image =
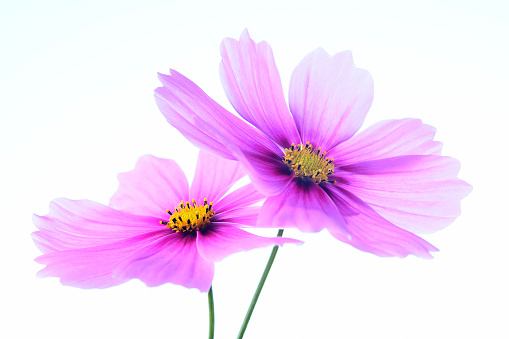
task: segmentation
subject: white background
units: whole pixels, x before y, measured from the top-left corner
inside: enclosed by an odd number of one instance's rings
[[[151,289],[136,280],[107,290],[84,290],[61,286],[56,278],[38,279],[34,274],[43,267],[32,261],[39,254],[30,237],[32,230],[31,213],[46,214],[50,200],[62,196],[74,199],[85,198],[105,203],[117,188],[116,173],[131,170],[140,155],[148,153],[177,160],[191,178],[198,152],[166,122],[154,103],[153,89],[159,85],[155,74],[173,68],[188,76],[220,103],[230,108],[218,79],[219,44],[224,37],[238,37],[246,26],[255,41],[267,40],[273,49],[286,93],[293,68],[309,52],[321,46],[331,54],[350,48],[357,66],[371,71],[375,84],[375,99],[364,127],[380,119],[416,117],[438,128],[437,139],[444,142],[444,154],[460,159],[462,166],[460,176],[475,188],[462,204],[463,214],[450,228],[424,237],[440,249],[433,260],[379,258],[334,240],[326,231],[318,234],[285,233],[306,241],[306,245],[281,248],[244,338],[509,338],[509,272],[508,176],[509,10],[503,1],[361,1],[251,1],[145,1],[143,6],[136,1],[2,1],[0,7],[0,184],[1,189],[0,268],[0,336],[4,338],[205,338],[207,334],[207,295],[170,284]],[[235,338],[270,251],[266,248],[236,255],[216,265],[214,288],[216,303],[216,338]]]

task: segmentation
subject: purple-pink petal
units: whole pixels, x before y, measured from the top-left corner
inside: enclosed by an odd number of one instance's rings
[[[326,151],[353,136],[361,126],[373,100],[373,81],[370,74],[364,70],[355,68],[350,51],[341,52],[331,57],[323,50],[319,48],[305,57],[292,73],[289,95],[290,110],[293,115],[303,142],[309,142],[315,147],[320,147]]]
[[[163,159],[150,155],[145,155],[139,158],[134,170],[127,172],[118,174],[119,186],[117,191],[110,199],[109,205],[119,210],[127,211],[134,214],[158,216],[165,219],[167,218],[166,209],[172,209],[176,206],[183,200],[185,201],[189,199],[189,188],[187,179],[183,171],[175,161],[167,159]]]
[[[297,240],[279,237],[263,237],[252,234],[227,223],[214,223],[214,226],[208,229],[204,232],[197,232],[197,245],[200,255],[210,261],[215,262],[219,261],[232,254],[253,249],[276,245],[281,246],[286,243],[292,243],[299,244],[303,242]]]
[[[226,212],[221,213],[217,213],[213,219],[219,222],[227,222],[231,224],[235,224],[241,227],[246,226],[256,226],[261,208],[261,206],[253,206],[249,207],[245,207],[237,209],[230,210]]]
[[[335,185],[327,185],[326,190],[344,216],[345,224],[348,233],[338,232],[334,229],[327,230],[336,238],[355,247],[360,250],[384,257],[405,257],[411,254],[423,258],[433,258],[429,252],[438,251],[435,247],[423,239],[410,232],[396,226],[385,219],[377,213],[364,202],[353,194]]]
[[[220,141],[215,138],[215,132],[210,130],[209,126],[202,120],[186,113],[191,109],[186,105],[170,90],[164,87],[160,87],[155,90],[155,100],[158,107],[170,125],[174,127],[188,139],[192,144],[201,149],[228,159],[234,159],[234,157],[229,149]]]
[[[34,241],[43,253],[103,245],[147,232],[151,232],[160,229],[159,219],[154,217],[128,214],[89,200],[73,200],[60,198],[50,202],[49,214],[45,216],[33,215],[33,222],[40,229],[32,234]]]
[[[354,194],[367,203],[384,218],[398,226],[409,231],[419,233],[431,233],[446,227],[460,215],[460,200],[470,193],[472,187],[463,181],[456,178],[460,167],[459,161],[449,157],[429,155],[402,156],[379,160],[367,161],[341,167],[337,173],[339,185]]]
[[[142,281],[149,287],[161,285],[167,283],[177,284],[189,288],[196,288],[202,292],[208,291],[212,283],[214,272],[214,263],[206,260],[198,253],[195,234],[174,233],[160,238],[130,254],[117,263],[113,270],[113,277],[120,279],[129,279],[136,278]]]
[[[276,154],[267,154],[245,150],[243,151],[238,150],[234,153],[238,159],[246,169],[252,182],[261,193],[269,196],[278,194],[284,190],[292,179],[293,178],[293,174],[286,164],[282,160],[282,154],[280,157]]]
[[[59,277],[62,284],[86,289],[95,288],[105,288],[121,284],[130,279],[126,277],[113,277],[112,274],[114,268],[118,262],[137,250],[152,243],[158,239],[165,236],[168,232],[164,230],[138,235],[118,241],[92,247],[74,249],[62,250],[47,253],[35,259],[37,262],[47,266],[37,273],[39,277]]]
[[[342,166],[368,160],[374,160],[404,155],[440,155],[442,143],[433,140],[436,129],[429,125],[424,124],[418,119],[402,119],[398,120],[389,120],[381,121],[373,125],[332,149],[327,154],[330,158],[334,158],[335,166]]]
[[[197,203],[202,203],[203,199],[207,198],[209,202],[215,203],[224,196],[234,183],[247,174],[238,161],[228,160],[211,154],[204,151],[200,151],[193,181],[190,191],[190,195],[191,199],[196,199]]]
[[[295,227],[304,232],[317,232],[325,228],[334,229],[340,232],[344,229],[344,220],[333,202],[320,186],[312,182],[295,179],[291,181],[286,189],[278,195],[268,197],[264,203],[258,219],[258,226],[263,227]]]
[[[261,207],[252,205],[266,198],[265,195],[261,194],[252,183],[235,190],[224,197],[215,204],[214,205],[214,209],[216,212],[214,219],[216,221],[234,223],[240,226],[256,226],[259,212]]]
[[[276,67],[272,51],[268,43],[264,41],[257,44],[251,39],[246,28],[238,41],[231,38],[224,39],[221,45],[221,51],[222,61],[220,65],[220,75],[225,92],[233,107],[242,117],[272,138],[283,147],[289,147],[292,142],[298,143],[300,139],[296,127],[286,103],[283,92],[279,73]]]
[[[214,210],[218,213],[227,212],[231,210],[237,209],[252,205],[264,199],[265,195],[261,194],[255,187],[252,183],[250,183],[235,190],[225,196],[216,203],[214,205]]]
[[[231,152],[225,150],[232,146],[257,152],[273,154],[278,153],[280,149],[275,142],[263,133],[229,112],[213,100],[191,81],[176,71],[170,69],[170,75],[158,74],[163,86],[155,90],[156,101],[158,105],[170,124],[177,120],[184,119],[198,127],[197,134],[201,128],[213,139],[220,141],[224,146],[217,155],[229,153],[228,158],[235,159]],[[213,152],[209,147],[204,149]]]

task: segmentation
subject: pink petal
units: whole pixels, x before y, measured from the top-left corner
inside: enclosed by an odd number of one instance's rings
[[[211,286],[214,273],[214,264],[202,258],[198,252],[196,244],[196,234],[174,233],[158,239],[144,247],[139,249],[131,254],[116,265],[113,271],[113,276],[120,279],[127,279],[136,278],[142,281],[149,287],[161,285],[167,283],[177,284],[189,288],[196,288],[202,292],[207,292]]]
[[[460,215],[460,200],[470,193],[472,187],[463,181],[456,178],[460,167],[459,162],[453,158],[433,155],[414,156],[402,156],[379,160],[361,162],[356,164],[341,167],[338,173],[338,181],[343,188],[353,193],[368,204],[382,216],[399,227],[415,233],[431,233],[446,227]]]
[[[263,195],[256,190],[255,186],[251,183],[236,190],[227,195],[215,204],[214,205],[214,209],[216,213],[214,220],[221,221],[243,225],[256,226],[257,221],[260,208],[259,206],[250,206],[264,199],[266,195]]]
[[[228,160],[218,157],[204,151],[200,151],[193,181],[190,191],[190,198],[202,203],[205,198],[210,202],[216,203],[219,199],[223,197],[232,186],[236,182],[247,174],[238,161]]]
[[[269,196],[278,194],[284,190],[292,179],[293,175],[291,171],[288,167],[282,160],[282,155],[280,156],[273,154],[266,154],[255,152],[238,150],[234,152],[237,158],[247,170],[250,178],[255,187],[263,194]]]
[[[206,123],[198,118],[182,116],[179,112],[185,114],[189,108],[185,105],[170,91],[167,88],[162,87],[155,89],[155,97],[156,103],[170,125],[176,128],[181,133],[194,145],[199,148],[228,159],[234,159],[234,157],[229,149],[214,137],[214,133],[210,131]]]
[[[231,144],[240,149],[245,149],[266,154],[280,152],[280,148],[267,136],[226,110],[208,96],[194,83],[176,71],[171,70],[171,75],[158,74],[163,86],[155,90],[156,101],[161,111],[171,125],[176,121],[185,120],[196,127],[196,134],[205,133],[209,136],[209,140],[221,141],[219,143],[215,142],[213,147],[221,151],[215,153],[221,156],[228,154],[228,159],[235,159],[229,150]],[[204,147],[207,151],[214,152],[211,147]],[[199,141],[193,138],[195,144]],[[205,146],[200,143],[200,147]],[[225,147],[219,146],[221,144]]]
[[[204,232],[197,232],[197,244],[198,250],[201,256],[212,262],[218,262],[232,254],[253,249],[276,245],[281,246],[286,243],[290,243],[301,244],[302,242],[297,240],[279,237],[270,237],[270,238],[258,236],[245,231],[237,227],[224,223],[214,223],[214,226],[208,229]]]
[[[250,207],[245,207],[228,211],[226,212],[216,214],[213,221],[221,222],[225,222],[239,226],[256,226],[257,224],[259,214],[261,210],[261,206],[254,206]]]
[[[338,208],[344,216],[345,226],[348,231],[348,235],[329,228],[330,233],[339,240],[349,244],[360,250],[384,257],[405,257],[411,254],[423,258],[433,258],[429,252],[438,251],[436,248],[421,238],[411,233],[396,226],[383,218],[359,198],[335,185],[327,185],[326,189]]]
[[[284,97],[279,73],[276,67],[271,47],[265,41],[257,44],[251,39],[246,28],[238,41],[230,38],[224,39],[221,45],[221,51],[222,61],[220,65],[220,73],[223,86],[227,96],[235,110],[245,119],[271,137],[282,147],[290,147],[292,142],[299,143],[300,138]]]
[[[331,57],[322,49],[318,49],[306,56],[293,72],[290,85],[289,98],[290,109],[293,115],[303,142],[309,141],[314,147],[320,147],[326,151],[353,136],[361,126],[373,100],[373,82],[371,76],[367,71],[355,68],[350,51],[345,51]]]
[[[187,178],[176,162],[172,160],[158,158],[151,155],[145,155],[139,158],[134,170],[127,172],[118,174],[119,187],[115,194],[110,199],[109,205],[117,209],[127,211],[134,214],[158,216],[163,220],[167,219],[166,210],[175,208],[182,200],[187,201],[189,198],[189,188]]]
[[[214,205],[214,209],[218,213],[225,212],[243,207],[252,205],[264,199],[265,195],[261,194],[255,187],[252,183],[239,188],[225,196]]]
[[[335,159],[334,163],[337,166],[347,165],[362,161],[380,159],[404,155],[440,155],[442,144],[433,140],[436,129],[431,126],[423,124],[419,119],[402,119],[400,120],[389,120],[381,121],[375,124],[332,149],[328,152],[328,156]]]
[[[134,215],[116,210],[107,206],[88,200],[74,200],[59,198],[50,203],[49,215],[43,216],[34,215],[33,220],[39,231],[32,233],[33,240],[43,253],[103,245],[118,241],[126,238],[145,233],[160,230],[159,218]]]
[[[130,254],[142,247],[150,244],[160,238],[168,234],[168,230],[162,230],[131,237],[123,240],[111,243],[107,243],[99,246],[59,251],[44,254],[36,259],[37,262],[47,266],[37,273],[39,277],[60,277],[61,284],[65,285],[88,289],[93,288],[105,288],[121,284],[130,279],[126,277],[112,277],[113,269],[117,263]]]
[[[258,227],[296,227],[300,230],[306,232],[317,232],[325,228],[335,229],[340,233],[344,228],[344,220],[339,212],[333,202],[320,186],[311,182],[306,182],[295,179],[291,181],[287,188],[279,195],[268,197],[262,207],[258,222]]]

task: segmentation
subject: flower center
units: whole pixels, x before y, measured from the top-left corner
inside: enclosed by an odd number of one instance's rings
[[[173,213],[169,210],[165,211],[170,214],[169,222],[161,221],[159,222],[176,232],[188,232],[197,231],[204,228],[211,222],[210,220],[215,214],[212,208],[213,203],[208,203],[207,199],[204,199],[203,205],[195,203],[197,202],[193,198],[191,203],[182,201],[180,205],[176,207]]]
[[[295,176],[306,180],[310,180],[316,183],[328,182],[333,183],[335,181],[329,181],[328,176],[334,173],[334,165],[333,163],[334,159],[330,159],[324,156],[326,152],[321,152],[321,148],[314,150],[311,144],[308,142],[304,145],[299,143],[296,147],[292,142],[291,148],[285,148],[283,162],[294,172]]]

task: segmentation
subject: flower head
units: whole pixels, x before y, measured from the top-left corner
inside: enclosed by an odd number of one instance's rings
[[[119,175],[120,186],[107,206],[88,200],[71,200],[62,198],[51,201],[49,214],[45,216],[34,215],[34,224],[40,229],[32,234],[35,243],[44,254],[35,260],[47,266],[37,274],[42,277],[60,277],[62,284],[83,288],[105,288],[123,283],[133,278],[138,278],[150,287],[170,282],[205,292],[210,288],[214,273],[214,263],[234,253],[262,247],[300,241],[283,238],[264,238],[245,231],[240,227],[255,225],[260,207],[250,206],[264,198],[250,183],[226,195],[229,190],[245,173],[238,162],[223,159],[201,151],[194,179],[190,188],[184,173],[174,161],[147,155],[140,157],[134,170]]]
[[[238,41],[227,37],[221,45],[220,77],[227,96],[235,110],[245,121],[228,112],[204,93],[199,87],[176,71],[171,70],[169,75],[159,75],[162,85],[155,92],[156,102],[167,120],[197,146],[226,158],[239,160],[248,170],[251,180],[262,193],[269,195],[262,208],[258,226],[295,227],[307,232],[315,232],[326,228],[334,237],[361,250],[381,256],[406,256],[410,254],[427,258],[437,249],[413,233],[428,233],[447,227],[460,213],[460,200],[471,191],[471,186],[457,177],[459,161],[441,155],[441,143],[433,140],[435,129],[415,119],[390,120],[382,121],[358,133],[373,100],[373,82],[369,72],[355,67],[351,53],[347,51],[330,56],[320,48],[306,56],[293,72],[290,84],[288,107],[285,101],[279,75],[270,46],[266,42],[254,43],[246,29]]]

